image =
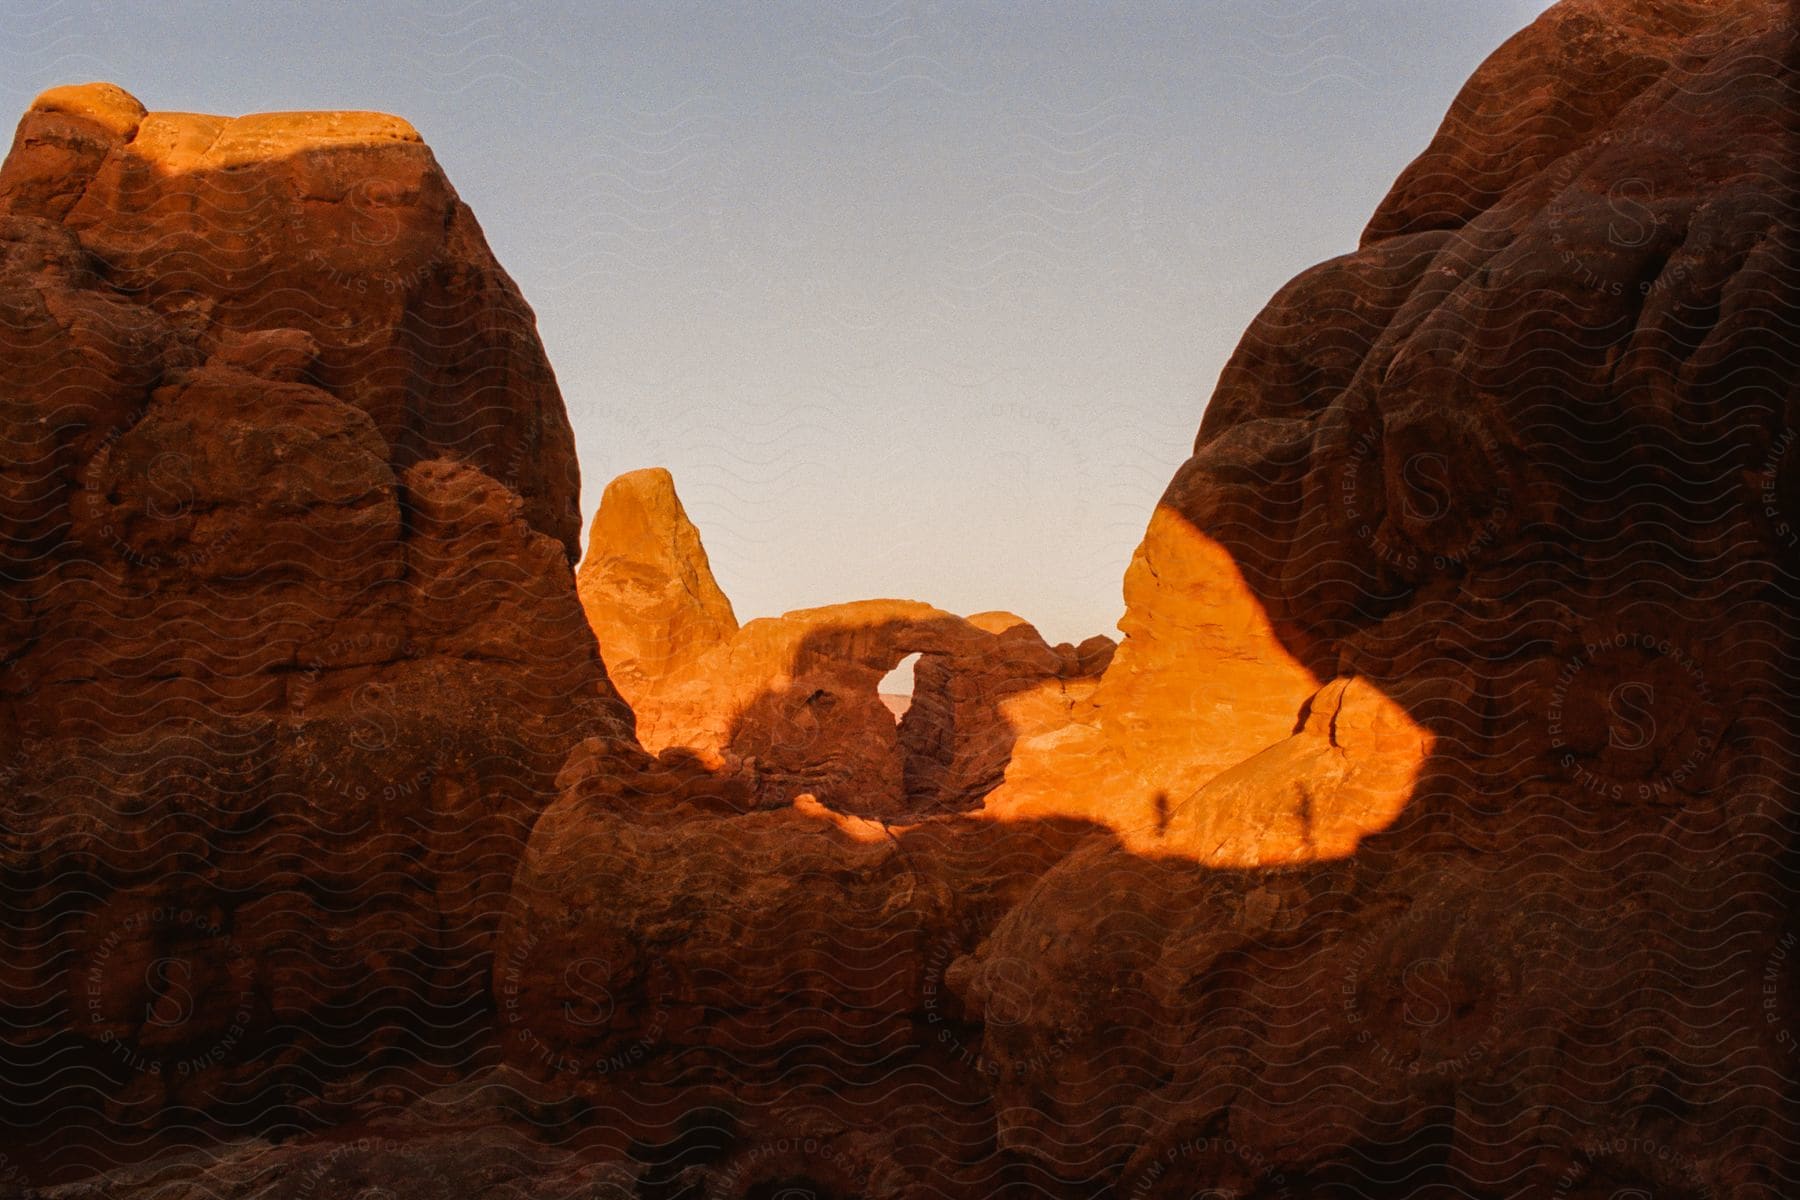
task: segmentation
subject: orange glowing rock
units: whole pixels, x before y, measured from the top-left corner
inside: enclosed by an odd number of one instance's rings
[[[1018,738],[1066,721],[1110,653],[1110,641],[1052,649],[1021,617],[989,612],[968,620],[915,601],[867,600],[788,613],[738,626],[667,471],[652,468],[620,476],[605,491],[579,575],[582,599],[609,671],[635,712],[638,738],[652,754],[681,749],[712,769],[749,774],[765,803],[780,807],[804,792],[844,812],[890,816],[968,809],[997,784]],[[879,690],[882,677],[913,653],[919,655],[912,701],[897,725]]]

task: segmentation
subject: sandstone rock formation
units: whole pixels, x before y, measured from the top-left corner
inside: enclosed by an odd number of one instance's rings
[[[15,218],[5,266],[13,335],[61,357],[3,356],[27,397],[69,388],[131,418],[118,437],[18,418],[45,484],[8,475],[10,651],[8,788],[9,973],[29,1005],[7,1050],[90,1040],[54,1007],[89,1004],[132,1055],[203,1054],[238,990],[287,1020],[353,1008],[352,973],[416,1020],[396,964],[467,945],[488,986],[441,990],[481,1009],[493,1043],[440,1075],[350,1076],[358,1123],[305,1137],[260,1136],[67,1185],[58,1199],[397,1195],[975,1197],[1777,1197],[1791,1192],[1800,1137],[1793,887],[1795,514],[1795,14],[1771,0],[1563,0],[1484,64],[1353,251],[1284,287],[1244,337],[1125,577],[1125,641],[1051,650],[1017,618],[877,600],[736,625],[665,474],[635,473],[608,490],[580,596],[657,760],[624,747],[561,552],[518,497],[449,449],[404,461],[381,424],[307,365],[318,333],[235,329],[216,343],[109,283],[58,220]],[[318,781],[401,764],[445,728],[461,757],[422,802],[345,803]],[[48,97],[67,161],[100,160],[140,115],[112,91]],[[343,978],[291,986],[279,890],[292,888]],[[335,655],[309,681],[291,646],[400,627],[415,650]],[[875,692],[883,671],[920,650],[915,701],[897,728]],[[205,973],[211,1025],[178,1021],[172,968]],[[55,170],[7,166],[18,196],[70,197]],[[189,916],[151,933],[131,916],[167,895]],[[359,891],[355,849],[380,854],[383,881]],[[195,952],[218,929],[251,952]],[[166,787],[145,768],[174,761],[191,779]],[[195,455],[207,472],[166,473],[167,453]],[[494,816],[474,850],[465,814]],[[271,673],[308,698],[267,698]],[[92,545],[110,527],[131,553]]]
[[[1354,855],[1307,871],[1220,875],[1103,843],[1057,866],[951,979],[979,1008],[986,960],[1029,963],[1025,988],[1046,1000],[984,1043],[1005,1069],[996,1100],[999,1143],[1130,1195],[1183,1194],[1196,1178],[1255,1194],[1605,1195],[1777,1195],[1796,1149],[1791,997],[1776,1001],[1792,910],[1791,610],[1795,587],[1788,501],[1795,392],[1795,14],[1784,4],[1565,1],[1495,54],[1460,96],[1438,139],[1381,205],[1358,251],[1300,275],[1260,315],[1222,375],[1191,458],[1168,488],[1127,577],[1127,632],[1078,748],[1123,799],[1167,794],[1166,852],[1241,867]],[[989,808],[1053,812],[1054,753],[1016,761]],[[1219,731],[1234,755],[1286,728],[1303,732],[1221,772]],[[1356,835],[1316,851],[1301,832],[1336,821]]]
[[[663,681],[689,670],[696,658],[733,636],[740,628],[730,602],[714,579],[699,533],[685,513],[668,470],[653,468],[626,473],[607,485],[589,536],[588,551],[578,571],[578,590],[591,627],[607,635],[602,651],[608,674],[635,713],[651,707]]]
[[[620,476],[606,488],[578,577],[581,597],[610,674],[634,709],[638,738],[651,753],[681,750],[712,771],[742,776],[764,804],[785,808],[803,793],[840,812],[892,818],[973,808],[999,782],[1017,737],[1066,724],[1109,659],[1114,644],[1104,637],[1052,649],[1021,617],[991,612],[964,619],[915,601],[871,600],[803,610],[738,625],[667,471],[653,468]],[[883,678],[910,655],[919,655],[912,703],[897,726],[879,688]]]
[[[1019,737],[979,811],[898,824],[858,823],[810,800],[751,816],[675,809],[652,834],[571,788],[534,838],[503,944],[531,961],[533,929],[565,930],[570,943],[520,973],[526,1023],[576,1091],[621,1110],[620,1047],[675,1079],[683,1066],[737,1096],[825,1059],[838,1095],[878,1096],[940,1166],[900,1176],[901,1146],[847,1184],[823,1151],[788,1175],[826,1194],[979,1194],[943,1163],[977,1161],[1035,1195],[1616,1195],[1623,1189],[1684,1196],[1780,1194],[1797,1139],[1788,964],[1793,793],[1783,682],[1791,672],[1788,423],[1793,422],[1793,16],[1779,5],[1564,2],[1476,74],[1433,147],[1398,183],[1357,252],[1304,273],[1270,303],[1224,372],[1194,450],[1160,503],[1126,578],[1125,639],[1092,694]],[[914,1119],[877,1087],[883,1071],[938,1062],[931,1005],[956,1014],[951,1034],[985,1084]],[[942,855],[983,835],[1006,840],[978,874],[1019,901],[981,906],[967,924],[928,887]],[[581,945],[626,956],[631,1018],[582,1026],[593,992],[553,973]],[[922,974],[915,946],[948,923],[973,948]],[[616,905],[579,865],[603,857],[634,884]],[[746,1160],[780,1118],[724,1139]],[[707,986],[738,970],[744,990]]]
[[[403,121],[371,114],[291,114],[239,119],[147,112],[117,87],[90,85],[46,92],[26,115],[0,177],[0,421],[9,450],[0,474],[5,570],[0,614],[1,892],[0,1080],[13,1115],[50,1120],[58,1103],[134,1121],[267,1103],[268,1097],[401,1050],[461,1059],[485,1017],[488,944],[523,841],[571,747],[589,736],[629,739],[629,717],[608,685],[572,586],[577,473],[568,426],[528,311],[424,145]]]
[[[557,539],[575,559],[579,539],[578,475],[567,417],[526,305],[416,131],[401,119],[376,113],[275,113],[233,118],[183,113],[150,113],[116,86],[95,84],[53,89],[36,100],[22,121],[0,177],[0,206],[14,216],[48,221],[73,234],[85,264],[112,288],[159,312],[183,341],[212,343],[228,334],[312,338],[288,357],[316,383],[367,415],[399,465],[445,454],[460,456],[521,496],[528,525]],[[138,367],[175,348],[120,340],[113,355]],[[114,413],[104,410],[88,421],[97,437],[117,430]],[[84,323],[90,337],[111,334],[100,312]],[[126,323],[119,338],[151,336]]]

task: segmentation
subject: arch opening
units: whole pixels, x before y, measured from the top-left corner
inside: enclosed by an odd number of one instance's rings
[[[914,669],[921,656],[917,651],[906,656],[882,678],[878,686],[879,698],[892,714],[896,723],[900,723],[912,706],[914,691]]]

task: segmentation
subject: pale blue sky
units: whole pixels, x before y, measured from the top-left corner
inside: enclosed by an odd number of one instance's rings
[[[0,5],[0,108],[17,114],[44,87],[94,78],[119,82],[151,108],[234,113],[297,108],[370,108],[400,113],[420,128],[534,307],[576,429],[589,516],[612,475],[649,464],[669,466],[741,618],[866,596],[909,596],[962,612],[1009,607],[1058,640],[1113,630],[1121,576],[1159,493],[1188,450],[1217,373],[1247,324],[1276,287],[1309,264],[1349,249],[1390,181],[1425,144],[1467,74],[1549,0],[1229,0],[1121,5],[814,4],[242,3],[143,4],[77,0]]]

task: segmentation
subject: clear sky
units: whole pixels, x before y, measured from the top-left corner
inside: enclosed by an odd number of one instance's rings
[[[300,108],[368,108],[400,113],[419,127],[535,309],[577,433],[589,517],[610,477],[644,465],[669,466],[741,619],[854,598],[901,595],[965,613],[1007,607],[1033,620],[1054,641],[1110,631],[1121,611],[1120,579],[1159,493],[1188,450],[1218,372],[1255,312],[1295,272],[1348,249],[1393,178],[1425,145],[1458,87],[1489,52],[1548,5],[1548,0],[1209,0],[1131,4],[959,4],[935,0],[781,4],[472,0],[336,3],[4,0],[0,10],[0,108],[17,113],[44,87],[96,78],[119,82],[151,108],[233,113]]]

